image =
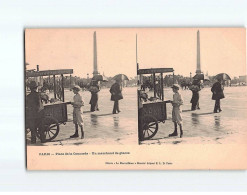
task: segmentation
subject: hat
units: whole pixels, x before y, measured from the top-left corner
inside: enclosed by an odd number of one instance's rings
[[[179,85],[177,84],[172,84],[174,85],[170,88],[179,89]]]
[[[75,90],[80,91],[80,87],[77,85],[76,85],[71,89]]]
[[[38,86],[36,82],[35,81],[31,81],[29,85],[29,88],[32,89],[39,87]]]

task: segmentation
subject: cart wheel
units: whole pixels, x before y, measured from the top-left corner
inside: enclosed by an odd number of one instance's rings
[[[58,134],[59,132],[59,126],[58,121],[54,118],[50,117],[46,117],[42,120],[41,124],[43,128],[44,132],[44,137],[46,142],[49,141],[53,140]],[[40,139],[40,136],[39,131],[38,129],[37,137]]]
[[[154,137],[158,130],[158,123],[156,118],[150,115],[146,115],[145,117],[144,115],[143,122],[143,126],[142,130],[143,132],[143,140],[147,140],[152,138],[153,137]]]

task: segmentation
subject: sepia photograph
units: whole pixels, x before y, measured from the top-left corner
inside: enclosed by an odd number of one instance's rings
[[[26,112],[26,145],[42,145],[46,146],[59,145],[78,145],[90,144],[94,145],[111,144],[134,144],[138,144],[138,134],[137,130],[138,126],[137,101],[137,79],[135,61],[135,33],[126,29],[25,29],[25,68]]]
[[[246,61],[246,28],[106,28],[48,29],[25,29],[25,129],[28,169],[37,170],[41,169],[58,170],[65,169],[78,170],[99,169],[106,170],[167,169],[239,169],[244,168],[247,134],[245,130],[245,123],[247,114]],[[232,155],[232,151],[237,151],[243,160],[237,164],[232,161],[220,166],[215,165]],[[184,163],[187,155],[195,154],[189,163]],[[208,165],[204,158],[211,159]],[[59,167],[55,162],[60,162]],[[221,152],[221,156],[216,155]]]
[[[247,80],[246,69],[246,32],[245,28],[166,28],[162,29],[151,29],[140,32],[137,37],[137,71],[139,87],[138,94],[139,144],[155,144],[244,144],[247,137],[245,127],[247,112],[247,103],[246,99],[247,91],[246,84]]]

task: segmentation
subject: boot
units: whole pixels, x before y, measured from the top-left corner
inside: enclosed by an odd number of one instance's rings
[[[75,134],[71,135],[70,138],[75,138],[79,137],[78,132],[75,132]]]
[[[75,133],[74,134],[70,136],[70,138],[74,138],[79,137],[78,132],[78,125],[75,125]]]
[[[84,135],[83,126],[81,126],[81,139],[84,139]]]
[[[177,136],[177,129],[175,130],[174,131],[172,134],[169,134],[169,137],[176,136]]]
[[[170,136],[168,137],[177,136],[177,125],[174,124],[174,126],[175,128],[173,133],[168,135]]]
[[[182,126],[180,123],[179,127],[180,125],[180,138],[184,137],[183,136],[183,133]]]

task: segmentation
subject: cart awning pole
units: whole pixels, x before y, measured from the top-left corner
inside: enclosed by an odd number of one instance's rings
[[[53,76],[53,80],[54,84],[53,88],[54,94],[54,99],[56,99],[56,79],[54,74]]]
[[[154,97],[156,97],[156,86],[155,82],[156,78],[155,77],[155,73],[153,73],[153,83],[154,93]]]
[[[61,75],[62,79],[61,80],[62,94],[62,101],[64,102],[65,101],[64,94],[64,78],[62,73]]]
[[[70,89],[71,87],[72,81],[72,77],[70,73]]]
[[[174,71],[173,72],[173,84],[175,84],[175,82]]]
[[[161,93],[162,101],[164,101],[164,95],[163,82],[163,73],[161,73],[161,81],[160,86],[161,84],[160,88],[161,86]]]

